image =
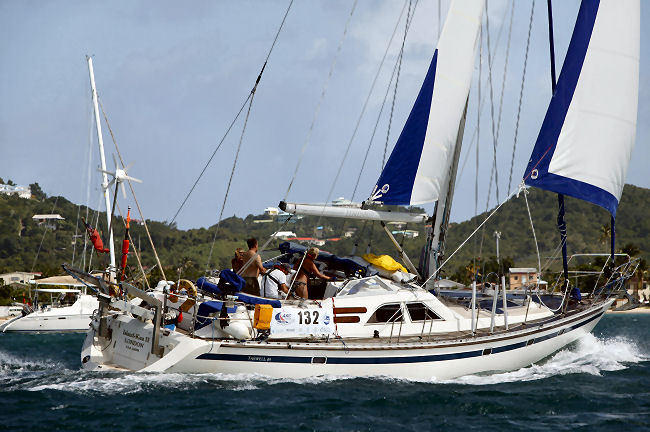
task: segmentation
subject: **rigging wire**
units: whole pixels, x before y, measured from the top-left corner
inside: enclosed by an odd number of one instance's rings
[[[156,262],[160,269],[163,280],[167,280],[151,235],[149,231],[147,223],[136,196],[131,180],[127,178],[127,182],[137,208],[144,227],[153,251]],[[123,159],[109,121],[102,104],[101,100],[98,100],[100,109],[101,109],[104,119],[108,129],[122,168],[124,170],[126,165]]]
[[[142,274],[142,278],[144,279],[144,284],[147,286],[147,290],[151,288],[149,284],[148,280],[146,276],[147,274],[144,269],[141,260],[140,254],[138,251],[132,236],[130,229],[127,233],[128,235],[130,244],[132,248],[138,264],[138,266]],[[117,209],[122,219],[124,227],[126,227],[126,219],[118,203],[116,202]],[[126,269],[122,269],[123,275]]]
[[[76,250],[77,246],[78,228],[79,219],[83,200],[83,189],[84,181],[85,179],[86,191],[86,203],[85,220],[88,220],[88,208],[90,185],[92,147],[93,143],[92,138],[93,134],[92,133],[94,122],[94,117],[91,104],[91,98],[87,98],[86,108],[89,115],[89,137],[90,137],[86,151],[87,169],[85,177],[82,178],[81,189],[81,193],[82,195],[80,204],[78,206],[77,216],[75,224],[75,233],[73,239],[73,247],[72,266],[75,266]],[[85,234],[81,236],[84,238],[84,247],[80,257],[79,258],[79,263],[83,265],[82,263],[85,262],[85,256],[87,241],[87,237]]]
[[[91,177],[92,155],[92,149],[94,145],[94,134],[93,134],[95,118],[92,108],[89,108],[89,114],[90,118],[89,127],[89,136],[87,174],[86,195],[86,199],[85,220],[89,220],[90,192]],[[88,236],[84,235],[84,245],[82,257],[83,257],[83,261],[82,268],[86,270],[86,254],[88,243]],[[90,102],[88,104],[90,107]]]
[[[351,201],[354,201],[361,177],[366,165],[370,150],[374,141],[374,138],[378,129],[378,127],[387,99],[397,68],[397,62],[396,62],[393,69],[382,103],[379,111],[377,117],[373,131],[369,141],[355,185],[351,197]]]
[[[393,96],[389,118],[386,138],[382,160],[382,171],[385,166],[385,163],[389,140],[395,104],[399,82],[405,42],[408,33],[409,23],[409,19],[411,11],[412,2],[409,0],[409,8],[407,12],[407,22],[406,20],[404,35],[398,58],[397,74],[396,76]]]
[[[30,272],[34,273],[33,272],[37,261],[46,235],[48,230],[46,224],[44,226],[44,231],[36,254]],[[57,205],[58,201],[60,197],[58,196],[57,196],[50,212],[50,214],[52,214]]]
[[[508,68],[508,64],[510,48],[513,23],[515,7],[515,3],[513,0],[511,3],[511,11],[508,34],[506,50],[506,54],[504,62],[503,75],[500,94],[498,115],[496,131],[496,138],[498,142],[500,136],[502,115],[503,107],[504,93],[506,84],[506,80]]]
[[[491,124],[493,143],[493,165],[490,178],[486,203],[486,212],[489,207],[489,201],[491,193],[492,181],[493,177],[492,173],[494,173],[494,181],[496,192],[497,203],[499,200],[499,190],[497,156],[498,134],[496,130],[494,107],[492,71],[492,62],[490,38],[488,2],[485,3],[486,17],[487,56],[489,68],[488,69],[488,77],[490,101]]]
[[[529,23],[523,67],[522,78],[520,89],[518,107],[515,128],[512,154],[509,178],[508,187],[508,193],[510,192],[511,186],[514,163],[517,143],[520,118],[523,96],[529,50],[532,29],[534,8],[535,6],[535,0],[532,0]]]
[[[488,183],[488,192],[486,198],[486,212],[488,212],[492,186],[494,178],[495,189],[497,202],[499,202],[499,185],[498,176],[497,149],[500,130],[500,122],[505,83],[505,69],[507,66],[509,55],[512,28],[513,24],[513,15],[512,11],[509,25],[508,40],[506,51],[506,55],[504,63],[504,79],[502,85],[500,106],[498,116],[498,125],[495,125],[494,112],[493,86],[492,73],[493,58],[491,51],[489,23],[488,3],[486,2],[485,6],[486,10],[486,25],[488,66],[488,78],[490,101],[491,124],[493,144],[493,159],[492,168],[490,171],[490,179]],[[485,228],[481,236],[481,241],[479,251],[479,256],[482,256],[482,252],[485,235]],[[514,10],[514,3],[513,1],[511,10]],[[483,261],[483,266],[486,264]]]
[[[184,206],[212,161],[236,122],[251,98],[254,91],[250,91],[247,95],[240,108],[223,135],[218,144],[191,187],[170,222],[170,226],[175,221]],[[260,72],[255,83],[255,88],[259,84],[260,80],[283,27],[289,12],[293,4],[294,0],[291,0],[286,10],[280,25],[276,33],[272,44],[268,52]]]
[[[366,165],[367,161],[378,127],[393,80],[397,72],[398,61],[396,60],[381,106],[367,147],[366,150],[352,194],[351,201],[354,201],[360,182],[361,177]],[[409,21],[407,23],[406,34],[410,28],[411,21]],[[413,13],[411,16],[411,20],[414,15],[418,3],[417,0]],[[401,19],[401,13],[394,31],[395,32]],[[388,50],[390,43],[387,49]],[[383,168],[383,161],[382,166]]]
[[[407,12],[405,27],[405,31],[398,59],[398,63],[397,78],[395,88],[396,92],[399,77],[399,69],[400,69],[405,40],[416,8],[419,0],[415,0],[415,5],[412,10],[412,0],[409,0],[409,8]],[[329,191],[326,202],[320,215],[315,226],[320,226],[326,206],[330,201],[334,188],[341,171],[349,150],[350,142],[339,168],[336,176]],[[394,94],[393,105],[394,106],[396,93]],[[389,129],[388,134],[390,134],[390,122],[389,125]],[[392,109],[391,111],[391,120],[392,118]],[[300,265],[302,267],[302,261]]]
[[[315,111],[305,140],[302,146],[296,166],[284,196],[284,200],[286,201],[294,183],[306,149],[310,143],[313,130],[329,85],[334,70],[341,52],[343,43],[346,38],[350,22],[356,8],[358,0],[355,0],[353,4],[346,22],[343,33],[338,43],[337,50],[332,63],[330,67],[329,72],[321,92],[320,98]]]
[[[455,255],[473,236],[477,233],[500,208],[514,196],[519,192],[516,191],[506,197],[478,226],[456,249],[452,254],[450,254],[444,262],[420,285],[421,289],[425,287],[427,282],[437,275],[441,270]]]
[[[95,217],[94,219],[95,221],[93,225],[95,227],[99,230],[99,221],[100,213],[99,209],[101,206],[102,196],[103,198],[102,194],[97,194],[98,199],[95,212]],[[90,273],[91,268],[92,264],[92,260],[95,249],[93,248],[89,248],[88,273],[89,272]]]
[[[481,107],[481,93],[482,63],[482,54],[483,48],[482,44],[483,34],[482,26],[481,25],[479,45],[480,46],[479,55],[479,64],[478,87],[478,99],[479,103],[477,105],[477,124],[476,129],[477,133],[476,150],[475,148],[476,157],[475,166],[474,209],[474,215],[478,217],[478,187],[479,167],[480,161],[479,154]],[[477,242],[477,238],[474,236],[473,266],[472,271],[474,272],[473,279],[476,279],[478,275],[476,272]],[[467,155],[469,155],[469,150]]]
[[[475,144],[478,141],[479,137],[477,133],[477,127],[475,126],[472,132],[471,138],[469,140],[469,144],[467,147],[468,150],[463,159],[462,165],[458,175],[459,180],[461,178],[464,172],[465,167],[469,158],[469,155]],[[479,113],[483,113],[483,108],[485,105],[485,101],[487,97],[487,93],[479,99]],[[500,42],[504,26],[500,26],[498,34],[496,39],[495,46],[498,47]],[[505,21],[506,14],[509,9],[505,8],[501,21]],[[495,51],[493,59],[493,64],[497,57],[498,51]]]
[[[250,101],[240,137],[233,164],[223,201],[213,238],[206,266],[206,274],[209,270],[210,264],[214,246],[219,230],[224,211],[234,175],[238,160],[245,132],[249,118],[254,99],[254,94],[256,87],[252,91]]]
[[[368,104],[373,92],[379,76],[382,69],[389,50],[397,30],[408,1],[410,11],[410,0],[407,0],[402,7],[401,11],[385,50],[374,78],[371,85],[354,129],[347,146],[340,164],[332,186],[332,190],[330,190],[330,196],[336,184],[352,144],[356,136],[358,129],[363,118]],[[407,20],[408,22],[408,15]]]
[[[525,187],[523,180],[519,189],[524,191],[523,192],[524,197],[535,244],[538,262],[538,275],[536,283],[536,295],[540,303],[546,307],[553,312],[556,312],[563,308],[564,303],[567,299],[567,292],[569,288],[569,284],[567,282],[565,285],[565,290],[562,299],[559,306],[555,309],[550,308],[549,306],[545,304],[541,297],[539,288],[542,269],[541,264],[541,259],[536,235],[531,213],[527,197],[528,192]],[[566,240],[563,238],[559,246],[556,250],[556,253],[562,249],[563,243]]]

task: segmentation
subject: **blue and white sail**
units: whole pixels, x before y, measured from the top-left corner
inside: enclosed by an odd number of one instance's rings
[[[573,33],[555,92],[550,103],[524,176],[524,181],[528,185],[575,197],[598,205],[608,210],[615,217],[635,139],[637,117],[640,43],[640,0],[582,0]]]
[[[448,181],[457,143],[457,137],[468,97],[475,61],[484,7],[484,0],[453,0],[428,71],[415,103],[391,155],[382,172],[370,197],[370,201],[399,205],[414,205],[433,202],[446,193],[446,185]]]

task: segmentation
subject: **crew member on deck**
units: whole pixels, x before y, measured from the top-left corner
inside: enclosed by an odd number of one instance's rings
[[[320,272],[314,261],[318,256],[320,250],[315,247],[311,247],[306,253],[304,260],[302,262],[302,266],[300,260],[296,261],[294,268],[297,272],[294,278],[293,289],[296,295],[306,299],[308,298],[308,283],[310,278],[319,278],[327,281],[332,280],[332,278]]]
[[[262,286],[260,292],[260,296],[262,297],[274,299],[284,299],[289,290],[287,283],[287,275],[289,272],[288,268],[282,265],[276,265],[273,269],[264,274],[262,280]],[[280,293],[284,293],[284,296]]]
[[[260,295],[260,287],[258,279],[258,276],[266,271],[262,264],[261,257],[257,254],[258,248],[258,241],[254,238],[251,238],[246,241],[249,249],[243,255],[243,262],[247,264],[250,259],[255,256],[253,260],[240,274],[246,282],[246,284],[243,290],[244,293],[256,296]]]

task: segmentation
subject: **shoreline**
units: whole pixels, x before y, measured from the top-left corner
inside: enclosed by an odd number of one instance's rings
[[[611,314],[650,314],[650,307],[646,306],[642,306],[630,310],[626,310],[620,311],[611,310],[606,311],[606,313]]]

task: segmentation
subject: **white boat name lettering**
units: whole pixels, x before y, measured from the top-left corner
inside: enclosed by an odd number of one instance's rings
[[[250,361],[263,362],[269,362],[271,361],[271,357],[259,356],[248,356],[248,360]]]

